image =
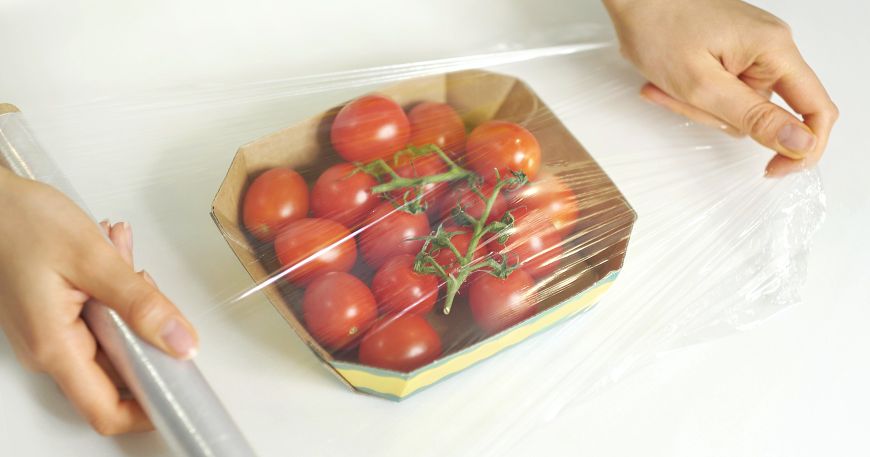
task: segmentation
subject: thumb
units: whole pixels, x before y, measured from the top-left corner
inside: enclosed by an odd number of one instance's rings
[[[98,247],[94,245],[90,255],[84,256],[69,275],[69,279],[76,287],[117,312],[125,322],[144,340],[177,358],[184,359],[192,358],[197,353],[198,337],[193,327],[170,300],[141,275],[135,273],[122,256],[106,242],[100,242]]]
[[[783,155],[793,159],[801,159],[813,151],[818,141],[810,128],[790,113],[762,96],[734,75],[714,65],[709,72],[704,73],[703,82],[695,82],[696,88],[690,91],[687,101],[701,109],[714,115],[735,126],[761,144]]]

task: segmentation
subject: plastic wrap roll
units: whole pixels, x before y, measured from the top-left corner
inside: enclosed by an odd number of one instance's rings
[[[193,361],[176,360],[141,339],[131,331],[116,312],[98,302],[92,300],[87,302],[83,311],[83,318],[129,388],[172,449],[179,455],[195,457],[217,457],[254,456],[252,450],[196,366]],[[49,184],[62,192],[87,212],[86,206],[69,182],[55,165],[51,158],[37,143],[20,112],[12,105],[0,105],[0,165],[6,166],[19,176]]]

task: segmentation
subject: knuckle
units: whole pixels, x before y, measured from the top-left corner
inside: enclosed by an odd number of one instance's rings
[[[792,40],[792,30],[788,23],[776,16],[763,10],[759,18],[758,26],[754,29],[756,33],[754,34],[755,38],[767,42],[774,40]]]
[[[776,110],[770,103],[764,102],[759,102],[748,109],[743,116],[741,123],[742,130],[757,138],[769,136],[778,119],[778,114]]]
[[[792,30],[789,24],[779,18],[775,16],[771,16],[769,23],[769,31],[770,35],[776,39],[784,41],[792,41],[793,37]]]
[[[840,111],[837,105],[832,101],[831,100],[829,110],[831,114],[832,120],[834,122],[838,120],[840,116]]]

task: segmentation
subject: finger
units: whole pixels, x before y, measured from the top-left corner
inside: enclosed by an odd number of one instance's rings
[[[145,431],[154,428],[139,404],[134,400],[121,399],[118,391],[108,376],[89,355],[74,351],[73,346],[65,346],[48,371],[66,396],[97,432],[104,435],[114,435],[128,432]]]
[[[831,99],[818,77],[804,60],[796,47],[789,56],[789,70],[774,84],[774,89],[792,109],[803,117],[804,122],[811,129],[818,139],[816,146],[806,158],[806,165],[813,165],[819,160],[826,147],[832,129],[839,116],[838,109]]]
[[[692,88],[686,91],[686,100],[691,104],[720,118],[748,134],[759,143],[781,154],[794,159],[800,159],[813,151],[819,141],[810,128],[790,113],[765,98],[737,77],[725,71],[716,59],[706,65],[706,71],[698,71],[699,77]]]
[[[103,220],[99,222],[99,226],[100,226],[104,234],[108,237],[110,233],[110,229],[111,225],[109,221],[107,220]]]
[[[114,386],[118,389],[125,388],[126,385],[114,366],[108,358],[107,354],[101,348],[97,348],[94,359],[97,364],[105,373]]]
[[[778,178],[804,170],[808,167],[807,159],[800,159],[796,160],[780,155],[775,155],[768,163],[765,169],[764,177],[774,178]]]
[[[76,287],[118,312],[123,320],[140,336],[153,345],[178,358],[187,359],[196,355],[198,340],[195,330],[174,305],[155,287],[133,271],[123,258],[108,243],[95,243],[85,255],[81,255],[71,271],[67,272],[68,280]]]
[[[133,258],[132,233],[130,225],[126,222],[121,222],[111,226],[109,234],[110,239],[117,249],[126,263],[131,267],[133,266]]]
[[[819,131],[823,132],[819,137],[818,146],[812,153],[801,159],[796,160],[786,157],[778,155],[772,158],[769,162],[765,170],[765,176],[770,177],[782,177],[803,170],[816,164],[820,159],[827,145],[833,122],[835,122],[837,116],[835,115],[832,122],[813,115],[805,115],[806,122],[813,131]]]
[[[741,132],[736,128],[716,117],[699,109],[675,99],[651,83],[646,83],[641,90],[641,96],[651,102],[664,107],[675,113],[688,118],[700,124],[709,126],[722,131],[736,137],[743,136]]]
[[[773,93],[771,81],[752,77],[745,74],[742,74],[737,77],[751,88],[755,90],[762,98],[769,100]]]

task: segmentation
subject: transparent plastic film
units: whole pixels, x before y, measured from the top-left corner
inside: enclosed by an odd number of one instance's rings
[[[218,354],[208,355],[208,342],[224,338],[255,352],[267,347],[282,376],[282,390],[252,393],[247,404],[227,402],[243,430],[262,455],[277,455],[282,449],[258,445],[294,426],[293,451],[301,455],[341,455],[361,448],[372,455],[500,455],[525,434],[668,350],[730,334],[798,301],[811,239],[824,217],[824,198],[818,173],[810,170],[780,180],[761,175],[770,151],[686,121],[643,102],[637,95],[642,80],[620,59],[614,46],[596,42],[526,49],[280,81],[163,92],[69,108],[69,113],[33,119],[34,128],[64,150],[67,158],[116,168],[108,181],[79,188],[96,213],[145,194],[139,221],[151,235],[152,256],[166,263],[164,273],[179,278],[166,294],[198,305],[184,310],[203,334],[204,365],[222,363]],[[263,331],[297,334],[293,342],[280,348],[246,324],[254,314],[282,324]],[[121,147],[141,152],[135,162],[120,163],[111,153]],[[266,368],[247,366],[244,380],[258,386]],[[621,136],[601,136],[604,126],[620,125]]]

